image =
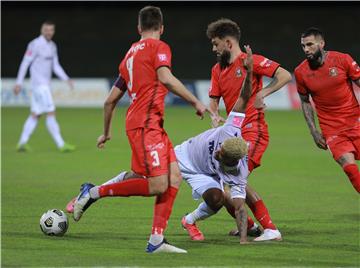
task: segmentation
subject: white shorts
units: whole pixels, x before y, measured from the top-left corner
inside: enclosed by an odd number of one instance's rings
[[[31,97],[31,112],[37,115],[39,115],[44,113],[53,112],[55,111],[55,106],[52,97],[50,89],[50,87],[45,85],[41,85],[43,86],[33,87]]]
[[[215,188],[220,190],[224,193],[223,181],[217,176],[211,176],[207,174],[201,174],[198,172],[196,170],[186,157],[186,153],[181,150],[180,146],[176,146],[175,151],[182,177],[192,189],[192,197],[196,200],[200,199],[205,192],[211,188]],[[246,194],[245,187],[237,185],[230,185],[231,198],[239,198],[246,199]]]

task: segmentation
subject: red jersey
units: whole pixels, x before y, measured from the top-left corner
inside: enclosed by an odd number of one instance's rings
[[[246,59],[246,53],[241,53],[229,66],[222,70],[218,62],[212,69],[211,80],[211,86],[209,90],[209,97],[222,97],[225,104],[227,114],[229,114],[238,99],[246,74],[246,70],[243,64],[243,59]],[[263,88],[262,79],[263,75],[270,77],[272,77],[277,69],[280,65],[273,61],[268,59],[263,56],[254,54],[253,57],[253,77],[252,86],[253,90],[245,112],[246,116],[243,125],[244,126],[251,122],[258,120],[260,113],[263,119],[263,111],[255,108],[254,105],[256,94]]]
[[[310,94],[315,105],[320,126],[322,133],[326,136],[334,134],[342,130],[360,126],[360,108],[354,92],[351,80],[356,80],[360,78],[360,69],[356,62],[352,59],[350,55],[334,51],[328,51],[325,57],[324,64],[315,70],[311,69],[307,60],[304,60],[295,70],[295,75],[298,93],[305,95]]]
[[[120,64],[119,69],[120,76],[125,80],[127,87],[128,94],[130,98],[131,102],[126,115],[126,131],[138,128],[144,128],[161,129],[163,125],[164,107],[164,103],[165,97],[168,92],[167,88],[159,81],[156,72],[159,67],[166,66],[171,68],[171,51],[169,46],[160,40],[150,39],[141,40],[133,44]]]

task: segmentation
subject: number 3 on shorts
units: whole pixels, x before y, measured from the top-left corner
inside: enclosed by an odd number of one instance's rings
[[[151,151],[150,154],[153,158],[154,161],[152,163],[153,166],[155,167],[160,165],[159,156],[158,157],[158,152],[154,150],[155,151]]]

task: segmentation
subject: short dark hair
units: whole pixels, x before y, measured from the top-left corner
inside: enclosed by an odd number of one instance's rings
[[[55,23],[53,21],[49,20],[45,20],[42,24],[43,25],[51,25],[55,26]]]
[[[151,6],[146,6],[139,11],[138,20],[139,18],[139,23],[141,30],[145,31],[148,30],[159,30],[160,28],[163,24],[163,16],[160,8],[159,7]]]
[[[311,27],[307,29],[301,34],[301,38],[303,38],[313,35],[315,37],[319,37],[324,40],[324,35],[322,31],[318,28],[314,27]]]
[[[236,40],[240,41],[241,33],[240,27],[237,24],[237,23],[229,19],[223,18],[213,22],[208,25],[206,34],[209,39],[212,39],[217,37],[221,39],[225,38],[226,36],[230,36],[235,38]]]

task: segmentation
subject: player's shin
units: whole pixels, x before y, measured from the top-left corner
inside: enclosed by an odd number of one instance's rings
[[[155,245],[161,243],[163,239],[163,234],[166,227],[171,214],[173,205],[178,191],[179,190],[171,185],[163,194],[157,196],[156,199],[154,209],[154,215],[151,235],[149,241],[151,244]]]

